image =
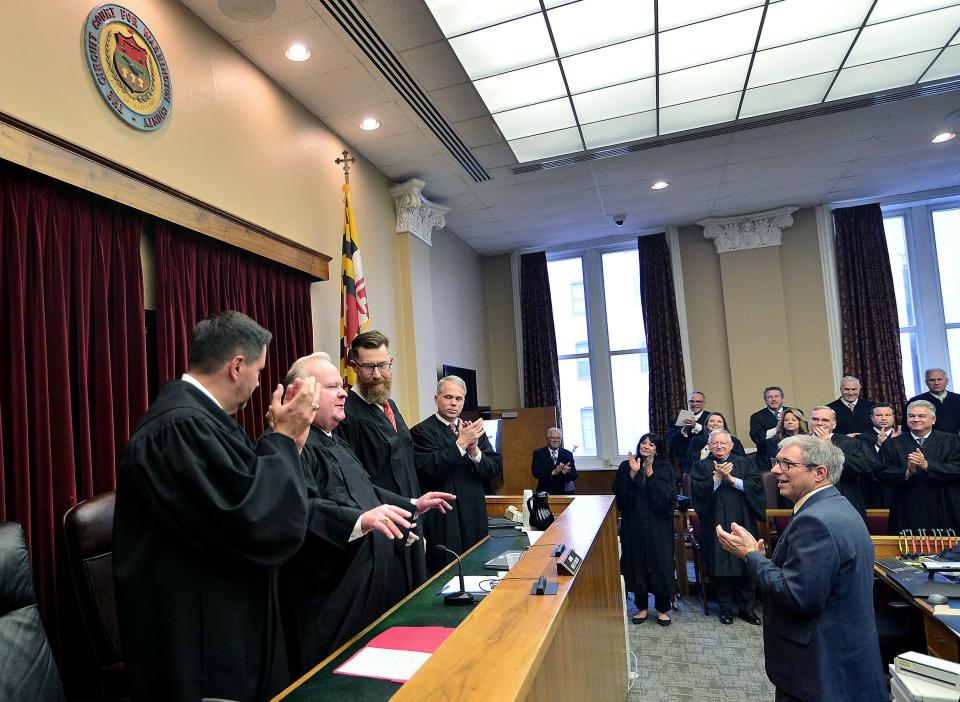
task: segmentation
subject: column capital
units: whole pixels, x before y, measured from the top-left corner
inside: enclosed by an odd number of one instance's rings
[[[432,229],[437,228],[443,228],[445,224],[445,215],[451,208],[433,203],[422,195],[422,191],[426,184],[422,180],[414,178],[391,187],[390,192],[395,201],[397,217],[396,234],[410,233],[423,241],[428,245],[432,245]]]
[[[793,225],[792,215],[799,207],[788,206],[772,210],[728,217],[718,217],[699,220],[697,224],[704,227],[704,237],[713,240],[718,253],[722,253],[766,247],[777,246],[781,244],[783,230]]]

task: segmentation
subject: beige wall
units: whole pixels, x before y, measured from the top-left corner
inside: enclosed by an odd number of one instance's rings
[[[518,379],[518,357],[513,296],[514,289],[510,254],[483,258],[483,283],[486,305],[485,335],[490,365],[490,405],[495,408],[513,408],[522,406],[522,396]]]
[[[168,0],[130,0],[124,5],[140,16],[158,38],[169,64],[173,83],[173,110],[167,125],[152,133],[137,132],[117,119],[100,96],[88,71],[80,41],[83,24],[94,1],[31,0],[6,13],[0,27],[0,110],[147,175],[224,210],[334,257],[330,265],[330,282],[315,284],[312,293],[316,348],[338,355],[340,249],[342,213],[342,171],[333,161],[347,145],[179,3]],[[351,172],[352,193],[373,324],[394,338],[407,322],[412,311],[399,303],[398,236],[394,234],[395,214],[387,178],[360,157]],[[397,364],[397,399],[404,413],[418,414],[416,362]],[[451,337],[468,336],[480,326],[475,319],[454,319],[449,322]],[[486,378],[488,374],[482,358],[476,364]],[[480,264],[473,257],[464,266],[477,268]],[[413,293],[429,295],[430,284]]]

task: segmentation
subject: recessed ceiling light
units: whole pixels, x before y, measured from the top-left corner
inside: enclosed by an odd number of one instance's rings
[[[382,125],[379,121],[372,117],[368,117],[363,120],[360,125],[360,129],[367,131],[372,131],[377,129]]]
[[[257,22],[265,20],[274,14],[276,7],[276,0],[219,0],[218,5],[220,9],[227,17],[240,22]]]
[[[956,138],[957,134],[953,132],[945,131],[938,134],[931,139],[932,143],[940,143],[948,141]]]
[[[293,44],[285,51],[285,55],[289,60],[297,62],[302,62],[307,60],[311,57],[311,53],[307,47],[299,43],[297,44]]]
[[[651,184],[651,189],[656,190],[660,190],[669,187],[669,183],[663,180],[655,182],[652,186]]]

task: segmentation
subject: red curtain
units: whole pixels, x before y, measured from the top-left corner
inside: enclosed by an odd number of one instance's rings
[[[261,380],[261,388],[236,418],[252,438],[259,436],[266,429],[265,416],[273,389],[284,378],[289,367],[297,358],[313,351],[313,340],[310,297],[311,279],[308,275],[165,222],[156,222],[154,242],[156,269],[158,376],[161,383],[179,377],[186,371],[189,336],[196,323],[214,312],[231,309],[245,313],[273,334]]]
[[[62,554],[61,519],[66,510],[79,501],[115,487],[115,462],[134,426],[148,405],[142,280],[139,246],[143,220],[139,213],[15,165],[0,160],[0,289],[5,304],[0,305],[0,324],[5,336],[0,352],[0,519],[22,523],[30,550],[40,610],[55,653],[75,615],[69,577]]]

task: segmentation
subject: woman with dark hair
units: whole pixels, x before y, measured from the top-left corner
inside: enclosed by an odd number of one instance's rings
[[[759,471],[771,470],[771,460],[778,454],[778,443],[788,436],[809,434],[808,425],[801,410],[797,408],[784,407],[776,428],[776,433],[765,441],[763,447],[758,447],[757,465]]]
[[[690,441],[684,464],[687,468],[687,473],[691,465],[709,454],[707,447],[710,432],[719,429],[730,431],[723,413],[717,412],[711,412],[703,422],[704,429]],[[743,445],[737,437],[730,435],[733,444],[732,455],[746,456]]]
[[[649,594],[653,593],[657,612],[657,623],[662,626],[670,625],[671,600],[675,592],[674,559],[674,514],[676,495],[673,469],[667,458],[665,445],[661,437],[647,432],[637,444],[636,455],[629,453],[627,460],[621,463],[613,484],[613,489],[621,516],[621,569],[627,589],[634,593],[634,600],[639,612],[630,620],[635,624],[643,623],[648,619]]]

